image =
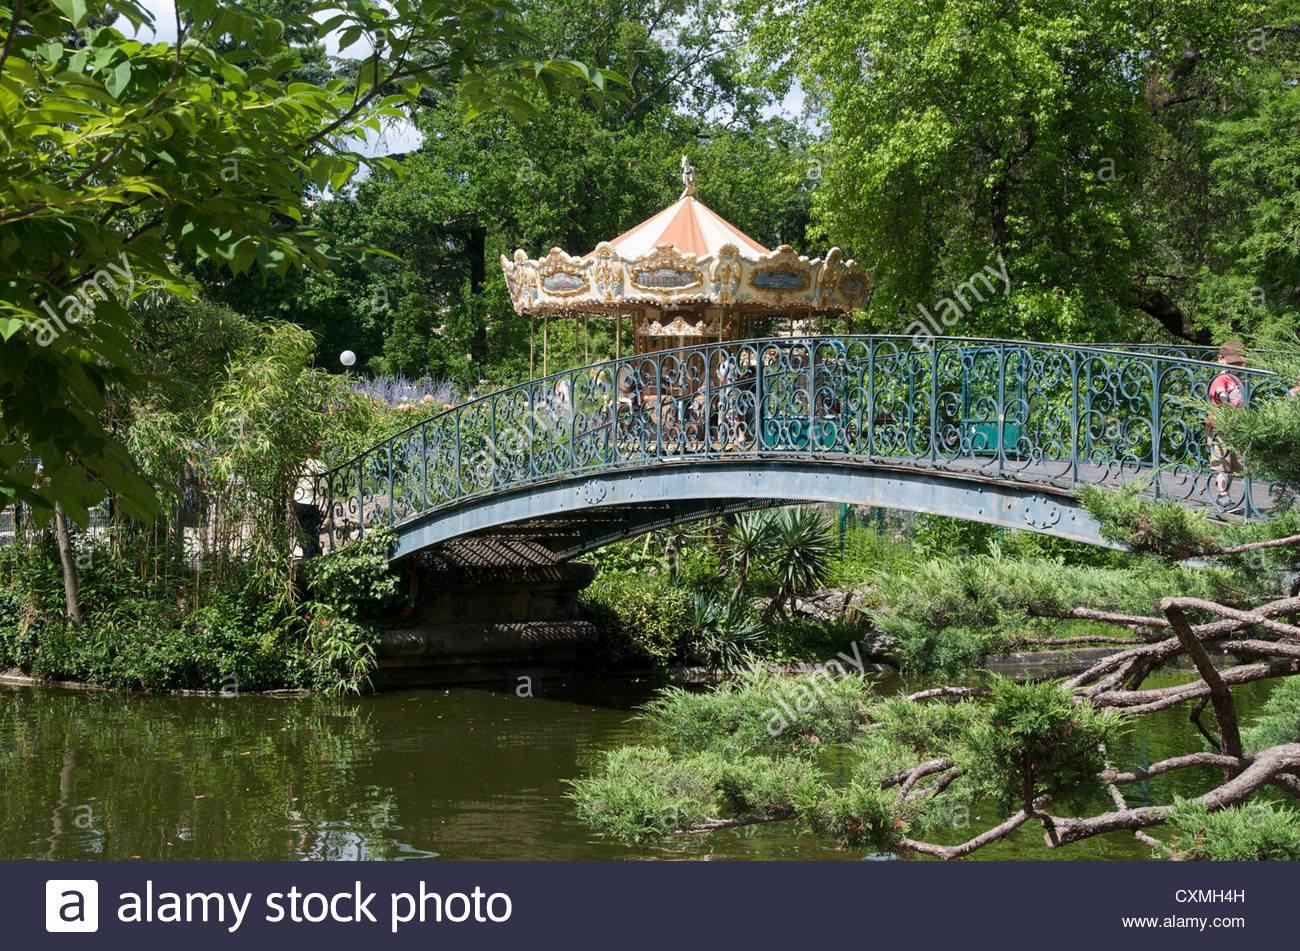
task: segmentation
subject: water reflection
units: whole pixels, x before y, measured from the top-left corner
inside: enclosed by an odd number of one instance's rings
[[[653,683],[551,683],[544,699],[518,700],[506,688],[407,691],[360,699],[154,696],[0,686],[0,859],[251,859],[323,860],[488,859],[694,859],[864,858],[800,836],[784,824],[750,826],[633,849],[599,837],[575,820],[563,782],[584,772],[598,751],[636,737],[629,710],[649,697]],[[1184,711],[1170,710],[1127,739],[1115,759],[1135,765],[1199,746]],[[1054,858],[1145,857],[1129,835],[1050,855]],[[1014,841],[1001,844],[987,857],[1048,856],[1028,827]],[[1127,791],[1134,805],[1149,798],[1163,802],[1173,789],[1165,777]],[[1245,714],[1265,695],[1265,688],[1242,693]]]

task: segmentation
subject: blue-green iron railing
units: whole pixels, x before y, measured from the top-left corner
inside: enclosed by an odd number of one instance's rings
[[[664,351],[568,370],[479,397],[413,425],[317,479],[327,545],[347,541],[378,525],[397,526],[476,497],[586,474],[651,465],[686,465],[718,459],[796,457],[943,471],[978,479],[1034,483],[1071,489],[1083,484],[1116,486],[1145,477],[1152,493],[1202,505],[1214,493],[1206,429],[1208,384],[1224,367],[1161,348],[1076,346],[946,337],[920,343],[907,336],[816,336],[718,343]],[[1253,486],[1248,475],[1235,480],[1231,494],[1241,516],[1257,517],[1271,505],[1266,487]],[[1236,368],[1248,401],[1286,393],[1286,385],[1264,371]]]

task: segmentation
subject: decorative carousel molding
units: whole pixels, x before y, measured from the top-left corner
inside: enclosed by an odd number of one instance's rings
[[[855,260],[845,260],[839,248],[832,248],[824,259],[802,257],[786,244],[764,256],[748,256],[734,242],[723,245],[715,256],[697,258],[666,243],[632,260],[620,256],[609,242],[603,242],[590,254],[580,259],[554,247],[542,260],[530,260],[522,250],[500,259],[509,294],[517,312],[574,311],[616,312],[623,306],[646,305],[662,309],[683,305],[781,309],[795,307],[848,312],[864,304],[872,285],[871,273],[860,271]]]

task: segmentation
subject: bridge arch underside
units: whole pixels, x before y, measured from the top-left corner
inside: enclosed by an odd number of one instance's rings
[[[396,560],[430,549],[464,565],[545,564],[565,561],[619,540],[710,516],[783,504],[821,502],[858,504],[928,513],[1047,534],[1105,547],[1117,547],[1100,536],[1098,523],[1069,492],[1040,484],[997,482],[955,473],[829,462],[776,459],[755,462],[716,460],[578,476],[471,500],[398,526],[398,539],[392,557]]]

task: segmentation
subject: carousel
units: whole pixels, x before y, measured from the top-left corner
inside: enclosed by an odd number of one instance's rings
[[[871,289],[871,276],[833,247],[823,259],[801,256],[785,243],[771,251],[726,221],[697,198],[692,165],[682,156],[683,192],[676,203],[579,258],[556,248],[537,261],[521,250],[500,259],[515,312],[529,315],[535,332],[538,319],[543,323],[542,376],[549,371],[549,320],[613,321],[616,360],[624,355],[624,337],[630,333],[633,355],[701,344],[825,331],[828,322],[848,321],[853,311],[864,306]],[[536,347],[530,344],[530,376],[536,377]]]

